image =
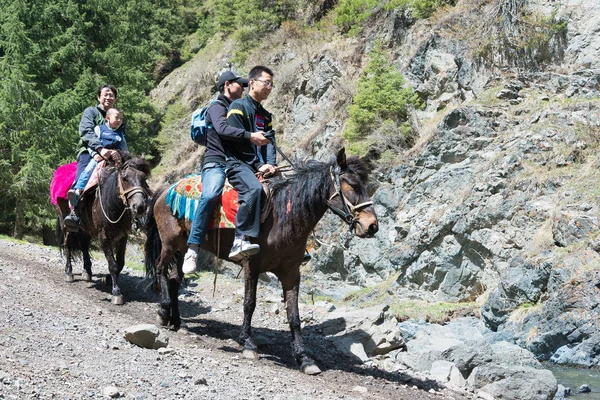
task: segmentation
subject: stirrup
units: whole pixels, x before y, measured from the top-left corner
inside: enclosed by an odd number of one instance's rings
[[[64,218],[63,222],[67,230],[71,232],[76,232],[79,230],[79,226],[80,218],[73,212]]]

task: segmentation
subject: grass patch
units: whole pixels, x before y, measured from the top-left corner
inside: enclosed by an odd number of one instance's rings
[[[366,308],[376,305],[386,304],[390,306],[390,311],[398,321],[404,321],[410,319],[423,319],[431,323],[445,323],[453,319],[465,316],[474,316],[479,317],[480,304],[477,302],[463,302],[459,303],[441,302],[429,302],[417,300],[399,299],[393,290],[393,288],[398,277],[397,275],[378,285],[371,287],[363,288],[347,295],[343,298],[340,305],[362,308]]]
[[[527,302],[522,304],[512,311],[508,319],[510,322],[520,324],[524,321],[526,317],[532,314],[532,313],[540,311],[543,305],[544,304],[538,303]]]
[[[398,321],[402,321],[410,319],[423,319],[431,323],[445,323],[453,319],[465,316],[475,316],[479,317],[479,312],[480,306],[477,302],[455,303],[442,302],[432,303],[422,301],[408,300],[391,305],[391,312],[394,314]]]

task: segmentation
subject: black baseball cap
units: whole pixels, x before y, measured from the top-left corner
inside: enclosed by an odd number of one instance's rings
[[[219,89],[221,89],[227,81],[235,81],[237,82],[244,87],[248,87],[249,81],[248,79],[243,78],[233,71],[229,70],[224,72],[219,76],[218,83],[217,85]]]

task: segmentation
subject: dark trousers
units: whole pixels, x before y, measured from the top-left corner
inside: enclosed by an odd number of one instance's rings
[[[77,182],[81,174],[85,169],[89,163],[92,158],[88,151],[83,151],[79,156],[77,160],[76,176],[75,179],[74,183]]]
[[[238,202],[239,206],[236,218],[236,236],[244,235],[255,238],[258,237],[260,229],[260,221],[261,203],[263,192],[261,184],[250,166],[240,161],[228,161],[226,170],[228,180],[238,193]]]

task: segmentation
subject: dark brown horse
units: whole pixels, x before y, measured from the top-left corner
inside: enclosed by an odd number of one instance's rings
[[[238,341],[244,348],[244,357],[256,357],[257,348],[251,336],[251,321],[256,303],[257,282],[260,273],[269,271],[276,275],[282,284],[288,319],[292,335],[294,355],[302,371],[309,374],[320,373],[319,369],[307,352],[302,342],[298,303],[300,276],[300,266],[303,260],[307,238],[329,207],[344,219],[359,237],[371,237],[378,231],[378,221],[366,190],[367,172],[363,163],[357,158],[346,159],[344,148],[331,163],[309,161],[297,166],[294,174],[290,177],[273,179],[269,185],[272,195],[272,208],[261,227],[259,238],[254,241],[260,245],[260,253],[241,262],[244,270],[245,285],[243,326]],[[148,212],[146,255],[145,261],[147,274],[155,278],[161,291],[161,300],[158,319],[160,324],[177,329],[181,326],[177,295],[182,276],[183,255],[187,249],[186,241],[192,224],[184,218],[176,219],[165,199],[167,191],[164,187],[161,192],[157,192]],[[218,235],[211,235],[202,248],[226,260],[233,241],[234,229],[221,229]],[[216,237],[220,237],[220,243],[216,243]]]
[[[66,257],[65,278],[66,282],[73,282],[72,264],[75,255],[82,252],[84,272],[81,276],[83,280],[91,281],[92,277],[91,262],[89,250],[92,237],[97,236],[108,263],[110,274],[106,280],[112,282],[112,296],[111,303],[119,305],[124,304],[124,299],[118,285],[118,278],[124,266],[127,241],[132,228],[132,222],[134,218],[141,218],[145,213],[149,196],[149,190],[147,180],[150,170],[148,163],[142,158],[138,157],[133,158],[126,152],[121,153],[122,164],[118,166],[114,165],[105,167],[101,172],[96,191],[86,192],[77,206],[77,211],[81,219],[79,232],[68,232],[63,221],[69,213],[68,201],[63,198],[58,199],[56,207],[58,215],[59,243]]]

